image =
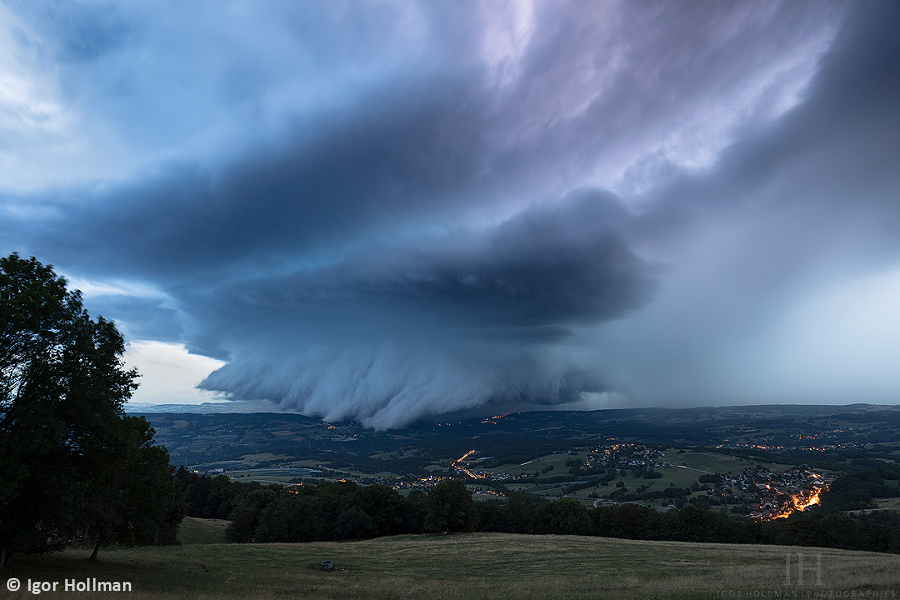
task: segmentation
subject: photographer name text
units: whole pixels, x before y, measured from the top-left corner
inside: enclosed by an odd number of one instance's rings
[[[61,581],[34,581],[28,578],[24,591],[35,595],[45,592],[132,592],[132,582],[120,581],[99,581],[95,578],[86,578],[82,580],[74,579],[65,579]],[[22,583],[16,578],[8,579],[6,587],[10,591],[19,591]]]

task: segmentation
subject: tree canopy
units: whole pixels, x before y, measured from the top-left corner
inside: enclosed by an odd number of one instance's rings
[[[440,532],[473,531],[477,525],[478,521],[477,511],[470,494],[463,482],[456,480],[444,480],[429,489],[426,503],[428,508],[425,520],[425,527],[427,531]]]
[[[121,358],[125,348],[124,339],[110,320],[92,319],[84,308],[81,293],[67,290],[67,281],[33,258],[24,259],[15,254],[0,259],[0,569],[13,552],[38,553],[62,548],[75,540],[96,543],[94,556],[101,545],[109,543],[159,541],[159,536],[173,535],[180,517],[178,509],[181,494],[164,448],[151,445],[153,431],[143,418],[125,416],[123,406],[136,388],[137,371],[126,368]]]

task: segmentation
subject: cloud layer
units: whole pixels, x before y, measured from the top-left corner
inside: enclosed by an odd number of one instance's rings
[[[806,2],[730,3],[422,3],[398,1],[351,7],[218,2],[162,5],[151,11],[131,3],[6,5],[0,15],[4,90],[0,105],[0,251],[33,254],[88,287],[91,310],[115,319],[133,340],[173,343],[228,364],[205,378],[203,388],[331,419],[357,419],[380,429],[463,409],[578,402],[587,393],[616,392],[636,404],[884,400],[894,381],[886,369],[866,372],[870,390],[852,369],[823,391],[802,349],[823,344],[813,336],[787,343],[785,331],[811,331],[796,312],[851,281],[900,268],[900,177],[895,165],[900,117],[896,5]],[[841,352],[820,354],[823,369],[841,373]],[[849,306],[829,325],[846,331],[844,318],[860,308]],[[872,287],[900,298],[900,288]]]

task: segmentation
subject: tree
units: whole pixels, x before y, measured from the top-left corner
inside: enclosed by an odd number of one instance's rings
[[[589,535],[593,533],[593,525],[586,507],[576,500],[571,498],[564,498],[550,504],[550,528],[552,533],[568,535]]]
[[[417,509],[412,502],[389,487],[377,484],[373,484],[360,489],[358,493],[360,508],[368,514],[375,528],[375,534],[381,536],[414,532],[418,531],[418,522],[421,518]]]
[[[351,506],[340,513],[335,524],[336,533],[343,539],[354,538],[359,539],[370,536],[377,528],[367,513],[355,506]]]
[[[504,507],[505,508],[508,531],[512,533],[527,533],[533,516],[533,508],[526,495],[519,492],[507,494],[507,502]]]
[[[135,487],[141,478],[153,476],[153,483],[142,492],[164,495],[167,503],[165,512],[177,512],[177,503],[166,489],[172,476],[165,449],[150,446],[153,429],[125,416],[123,406],[136,388],[137,371],[125,368],[121,359],[126,344],[113,323],[100,317],[95,321],[87,314],[79,291],[67,291],[67,281],[33,258],[26,260],[15,254],[0,259],[0,569],[14,552],[40,553],[64,547],[76,539],[96,541],[95,555],[100,545],[120,540],[126,529],[135,535],[136,518],[125,510],[142,494]],[[143,516],[161,514],[144,503]],[[179,518],[174,514],[165,517],[175,523]]]
[[[119,460],[110,464],[116,467],[121,475],[112,487],[118,492],[120,521],[114,536],[117,543],[132,544],[171,544],[176,542],[177,529],[184,515],[185,508],[178,479],[174,475],[174,467],[170,465],[169,456],[165,448],[151,443],[155,432],[144,417],[126,416],[122,421],[125,432],[125,451],[119,456]]]
[[[470,493],[462,482],[458,480],[445,480],[429,489],[426,503],[427,509],[425,520],[425,530],[433,532],[473,531],[477,526],[478,514]]]
[[[256,541],[256,534],[265,510],[278,500],[278,491],[273,486],[257,489],[240,498],[231,515],[231,521],[225,530],[226,540],[230,542],[247,543]],[[267,541],[278,539],[275,534],[269,533],[270,537]]]

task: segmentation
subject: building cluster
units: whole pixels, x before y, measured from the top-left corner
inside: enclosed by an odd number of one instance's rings
[[[586,458],[585,468],[589,469],[601,466],[606,467],[614,467],[622,469],[633,468],[642,468],[646,469],[672,467],[673,465],[665,460],[665,455],[662,451],[637,444],[625,443],[612,443],[599,446]]]
[[[449,478],[437,476],[428,476],[415,479],[394,479],[381,481],[377,482],[399,491],[405,489],[411,490],[415,489],[426,490]]]
[[[852,442],[828,444],[824,443],[792,445],[781,444],[765,439],[763,439],[756,443],[730,443],[717,446],[719,448],[733,450],[754,450],[770,452],[842,452],[848,450],[858,449],[866,445],[863,443]]]
[[[686,501],[711,508],[717,507],[757,519],[774,519],[784,517],[818,502],[820,496],[834,478],[829,472],[802,466],[779,472],[770,470],[764,466],[750,464],[740,473],[717,473],[698,471],[698,479],[688,488],[675,488],[684,490],[678,499],[665,488],[654,499],[672,498],[676,506]],[[604,477],[603,486],[612,478],[629,471],[647,480],[663,477],[661,472],[689,468],[672,463],[687,450],[670,451],[668,456],[662,450],[638,444],[611,441],[592,448],[582,448],[580,452],[571,451],[565,464],[576,477]],[[514,474],[478,469],[479,465],[493,457],[487,456],[472,458],[478,453],[473,449],[452,461],[444,475],[409,474],[401,477],[361,477],[356,482],[363,485],[380,484],[399,490],[426,490],[447,479],[463,476],[476,480],[503,482],[512,482],[531,477],[537,473]],[[195,465],[194,472],[211,475],[226,474],[232,477],[275,482],[290,477],[296,478],[331,479],[337,473],[320,464],[316,468],[298,467],[288,463],[254,467],[235,460]],[[647,500],[649,482],[630,494],[636,498],[609,498],[617,502]],[[503,495],[470,482],[468,489],[481,494]],[[559,483],[553,487],[582,483],[578,480]],[[595,503],[600,502],[600,491],[589,496],[598,499]]]
[[[805,434],[794,432],[787,436],[778,436],[755,434],[755,441],[726,440],[718,448],[741,450],[755,450],[775,452],[840,452],[848,450],[858,449],[865,446],[865,442],[854,438],[859,438],[859,431],[852,428],[840,429],[836,428],[811,434]]]
[[[499,472],[483,470],[455,464],[451,466],[450,471],[459,475],[466,475],[474,479],[483,479],[491,481],[504,481],[508,482],[517,481],[523,477],[522,475],[512,475],[506,472]]]
[[[736,475],[732,474],[718,475],[717,481],[701,485],[697,491],[703,492],[717,504],[728,505],[741,505],[746,507],[746,515],[752,518],[765,519],[783,518],[819,502],[820,494],[826,490],[833,478],[830,473],[802,466],[781,472],[775,472],[761,466],[752,466],[744,469],[743,473]]]

